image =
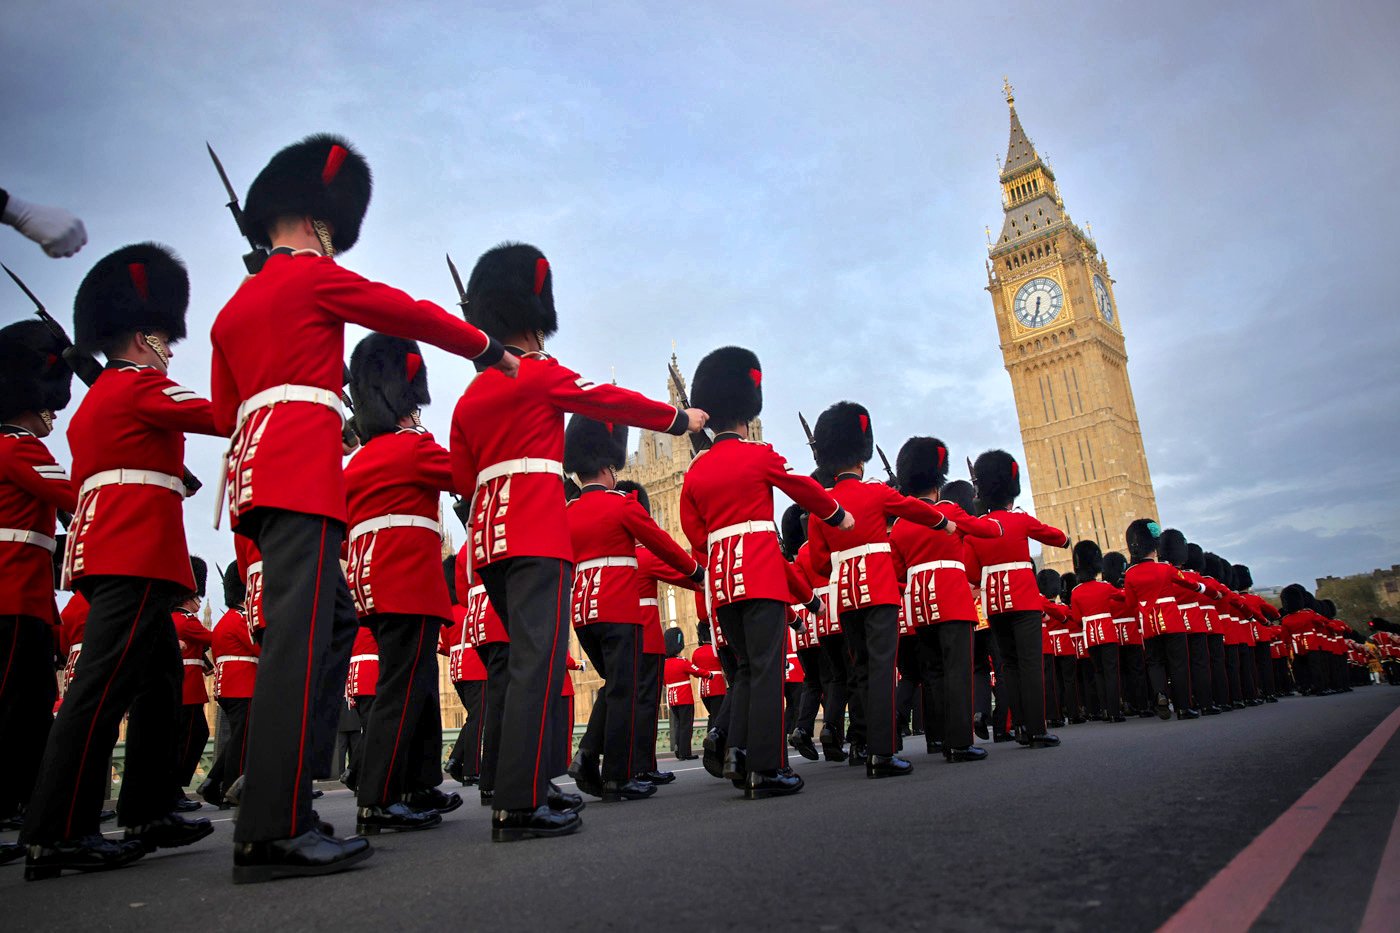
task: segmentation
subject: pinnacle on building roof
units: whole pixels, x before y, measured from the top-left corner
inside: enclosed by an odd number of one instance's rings
[[[1040,161],[1040,158],[1033,144],[1025,132],[1015,108],[1014,90],[1006,79],[1004,79],[1003,92],[1009,108],[1010,122],[1010,133],[1006,158],[1001,171],[1003,178]]]

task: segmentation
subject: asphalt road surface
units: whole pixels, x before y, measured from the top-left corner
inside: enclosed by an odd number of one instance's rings
[[[159,852],[122,871],[25,883],[19,863],[0,867],[0,927],[12,930],[513,930],[517,929],[812,930],[1156,930],[1201,893],[1177,924],[1182,929],[1360,930],[1400,929],[1400,821],[1400,689],[1379,685],[1328,698],[1298,698],[1192,722],[1146,720],[1065,727],[1059,749],[1032,750],[993,744],[986,762],[951,765],[925,755],[921,737],[911,740],[912,777],[868,782],[860,768],[794,759],[808,785],[797,797],[750,802],[691,762],[672,763],[680,778],[649,801],[587,805],[582,832],[563,839],[491,844],[487,811],[466,788],[467,804],[430,832],[376,837],[374,856],[356,870],[330,877],[235,887],[230,881],[231,812],[201,811],[216,820],[216,834],[191,848]],[[318,802],[319,813],[346,833],[353,828],[353,799],[340,788]],[[1246,904],[1249,894],[1261,903],[1232,922],[1207,923],[1223,905]],[[1341,803],[1333,813],[1313,799],[1329,792]],[[1296,827],[1310,818],[1319,823],[1313,839]],[[1395,871],[1376,878],[1384,854]]]

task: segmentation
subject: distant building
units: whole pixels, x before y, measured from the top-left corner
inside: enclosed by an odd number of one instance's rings
[[[1400,612],[1400,565],[1393,565],[1388,569],[1376,569],[1371,572],[1344,577],[1329,576],[1316,579],[1316,592],[1319,598],[1333,599],[1337,604],[1341,615],[1349,621],[1360,623],[1375,615],[1389,615]]]

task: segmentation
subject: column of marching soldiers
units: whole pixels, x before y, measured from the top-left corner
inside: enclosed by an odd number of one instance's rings
[[[655,716],[664,683],[677,758],[691,759],[694,675],[708,713],[703,766],[753,800],[802,790],[786,751],[861,767],[870,779],[910,774],[903,738],[922,731],[929,751],[958,764],[988,757],[973,736],[1040,749],[1060,744],[1047,727],[1132,716],[1191,719],[1368,682],[1360,636],[1298,584],[1282,591],[1283,614],[1252,592],[1250,572],[1144,517],[1125,529],[1126,556],[1085,540],[1073,545],[1073,574],[1034,569],[1029,544],[1068,549],[1070,536],[1016,508],[1021,467],[1004,451],[982,453],[968,482],[948,480],[949,448],[932,436],[905,442],[889,483],[865,478],[874,445],[871,413],[851,401],[830,406],[811,432],[817,472],[802,476],[747,430],[762,408],[762,364],[752,351],[727,345],[703,357],[691,382],[693,409],[584,379],[542,350],[557,327],[550,262],[533,246],[506,243],[481,255],[463,290],[463,318],[341,268],[332,257],[355,244],[371,191],[369,166],[345,139],[318,134],[278,152],[248,190],[242,225],[266,257],[213,321],[210,401],[170,379],[171,346],[187,335],[188,273],[168,247],[142,242],[106,255],[85,277],[74,301],[73,347],[58,326],[30,320],[0,330],[0,749],[0,815],[23,834],[0,858],[25,861],[26,879],[122,867],[157,849],[191,844],[214,831],[186,795],[209,735],[203,712],[206,655],[230,730],[200,792],[213,805],[237,804],[233,877],[238,883],[339,871],[371,855],[370,834],[433,828],[463,801],[443,790],[436,654],[445,653],[468,716],[447,772],[479,790],[496,841],[571,834],[582,826],[583,794],[607,801],[648,799],[675,775],[657,768]],[[198,484],[182,466],[189,432],[228,438],[218,509],[231,521],[238,560],[221,572],[228,611],[210,634],[196,617],[208,573],[186,550],[182,503]],[[651,520],[645,489],[615,479],[626,461],[628,425],[690,437],[697,451],[683,481],[680,544]],[[343,779],[357,794],[357,835],[344,839],[311,808],[348,697],[365,724]],[[474,361],[479,372],[455,404],[447,448],[420,427],[419,410],[431,400],[418,339]],[[695,590],[701,644],[689,660],[661,633],[658,583]],[[603,681],[578,748],[572,746],[570,626]],[[41,443],[68,400],[75,369],[90,387],[68,423],[72,478]],[[116,808],[122,838],[100,834],[111,752],[126,717],[125,769]],[[441,563],[440,493],[455,493],[468,538],[459,555]],[[1400,681],[1400,635],[1379,619],[1368,647]],[[354,437],[345,432],[344,324],[376,331],[354,348],[347,371]],[[796,503],[774,522],[773,490]],[[56,588],[75,591],[59,622]],[[582,795],[553,783],[567,771]]]

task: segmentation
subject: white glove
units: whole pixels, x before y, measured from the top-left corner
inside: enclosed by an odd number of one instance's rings
[[[87,235],[82,221],[64,209],[28,203],[11,194],[0,222],[13,227],[25,236],[40,245],[51,258],[68,257],[76,254],[87,241]]]

